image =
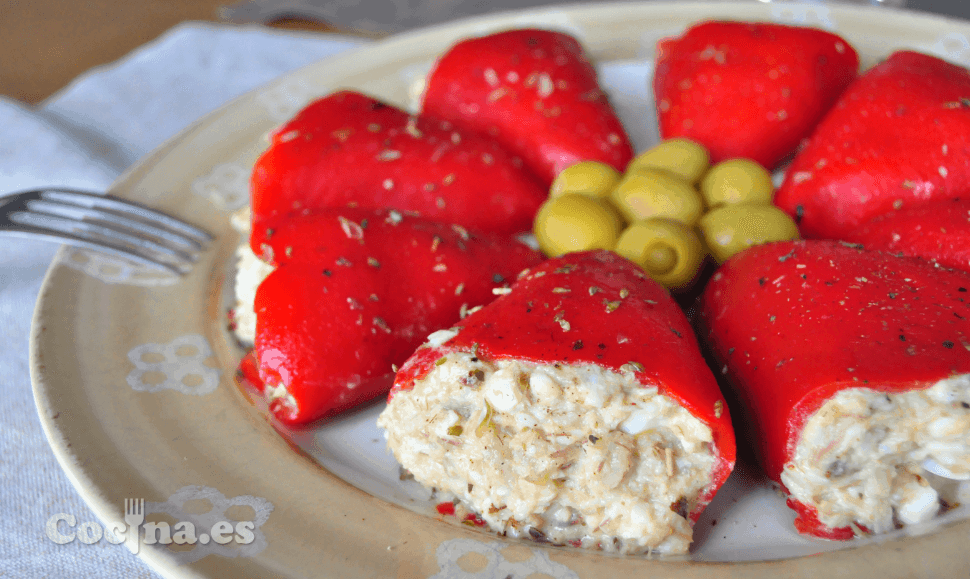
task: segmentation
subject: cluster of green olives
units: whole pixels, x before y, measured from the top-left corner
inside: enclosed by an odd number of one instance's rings
[[[774,190],[770,174],[756,162],[746,159],[730,159],[711,166],[709,154],[701,145],[682,137],[663,142],[636,157],[622,174],[606,164],[585,160],[566,169],[553,181],[549,198],[536,215],[534,233],[543,252],[550,257],[592,249],[610,249],[638,264],[656,280],[671,289],[681,289],[690,285],[708,253],[719,263],[747,247],[771,241],[798,239],[798,228],[790,217],[772,204]]]

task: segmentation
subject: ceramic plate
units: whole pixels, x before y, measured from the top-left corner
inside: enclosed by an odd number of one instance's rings
[[[970,23],[903,11],[808,4],[652,3],[561,7],[475,19],[398,36],[302,69],[232,103],[192,127],[129,170],[111,191],[179,215],[217,234],[217,241],[187,278],[173,279],[92,253],[63,249],[48,273],[35,313],[31,344],[33,383],[39,412],[54,452],[82,495],[104,522],[122,521],[125,498],[144,498],[148,521],[182,534],[182,545],[140,545],[140,555],[165,577],[473,577],[478,579],[607,577],[852,577],[969,576],[970,523],[955,513],[933,525],[866,543],[820,543],[796,536],[783,501],[743,463],[698,524],[692,556],[679,560],[616,557],[508,540],[434,516],[428,495],[412,482],[402,481],[374,423],[380,403],[304,433],[279,433],[236,384],[235,372],[243,352],[227,329],[226,311],[232,305],[233,251],[240,238],[229,225],[232,212],[246,204],[249,167],[266,145],[265,135],[314,97],[352,87],[405,107],[414,101],[415,86],[436,56],[459,38],[512,27],[543,26],[571,32],[584,43],[639,150],[657,139],[648,85],[657,40],[704,18],[763,20],[814,25],[841,33],[859,50],[865,67],[902,47],[934,53],[965,65],[970,63]],[[230,542],[224,546],[213,532],[220,521],[228,525]]]

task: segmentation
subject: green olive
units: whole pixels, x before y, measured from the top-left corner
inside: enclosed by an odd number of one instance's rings
[[[749,247],[773,241],[792,240],[799,238],[799,232],[795,223],[785,212],[772,205],[728,205],[711,210],[700,219],[699,226],[709,250],[718,263],[722,263],[735,254]]]
[[[743,204],[771,204],[774,190],[770,173],[758,163],[749,159],[739,158],[723,161],[712,167],[702,179],[700,189],[708,207],[717,207],[722,205]]]
[[[695,277],[703,261],[705,253],[702,243],[693,228],[677,221],[659,218],[638,221],[626,228],[621,234],[614,251],[624,257],[638,264],[656,281],[671,289],[685,288]]]
[[[665,171],[653,169],[641,169],[632,172],[628,171],[612,193],[611,198],[614,204],[628,221],[633,222],[658,217],[673,219],[692,226],[703,212],[703,201],[694,187],[683,179]]]
[[[560,172],[551,185],[550,196],[555,197],[569,193],[575,193],[598,198],[607,198],[620,180],[621,174],[611,166],[604,163],[593,161],[582,161],[567,168]]]
[[[574,193],[548,199],[539,210],[534,221],[534,233],[541,249],[548,257],[555,257],[566,253],[594,249],[613,249],[623,225],[623,220],[617,212],[608,202]]]
[[[710,157],[708,152],[702,145],[685,138],[674,138],[662,142],[654,147],[642,153],[632,160],[626,170],[649,168],[661,169],[677,175],[692,184],[696,183],[708,168],[710,163]]]

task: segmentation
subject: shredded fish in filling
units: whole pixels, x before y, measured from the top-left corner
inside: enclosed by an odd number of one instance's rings
[[[477,514],[494,530],[508,535],[622,553],[686,553],[693,534],[687,515],[695,508],[699,493],[710,485],[713,462],[711,429],[654,387],[643,387],[630,372],[618,374],[594,365],[540,365],[512,360],[486,362],[469,353],[453,353],[444,358],[413,390],[396,394],[378,420],[392,452],[418,482],[451,495]]]
[[[882,393],[866,388],[844,390],[825,403],[806,423],[792,461],[787,464],[780,478],[794,498],[817,509],[820,522],[834,528],[856,525],[877,533],[929,520],[937,514],[953,492],[944,490],[948,481],[963,481],[957,486],[970,486],[970,415],[970,375],[961,375],[940,381],[927,389],[896,393]],[[965,495],[967,488],[955,491]]]

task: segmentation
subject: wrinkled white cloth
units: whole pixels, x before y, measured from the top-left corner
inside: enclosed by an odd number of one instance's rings
[[[125,168],[196,120],[234,98],[289,71],[355,47],[366,41],[342,36],[284,32],[261,28],[188,23],[177,27],[113,64],[88,72],[37,108],[0,97],[0,195],[43,185],[105,190]],[[4,237],[0,263],[0,427],[0,577],[55,577],[146,578],[159,576],[123,546],[101,541],[90,546],[77,540],[60,546],[48,538],[45,525],[52,516],[63,512],[76,517],[77,524],[97,521],[57,463],[39,423],[29,378],[28,339],[32,313],[42,279],[56,249],[56,244]]]

